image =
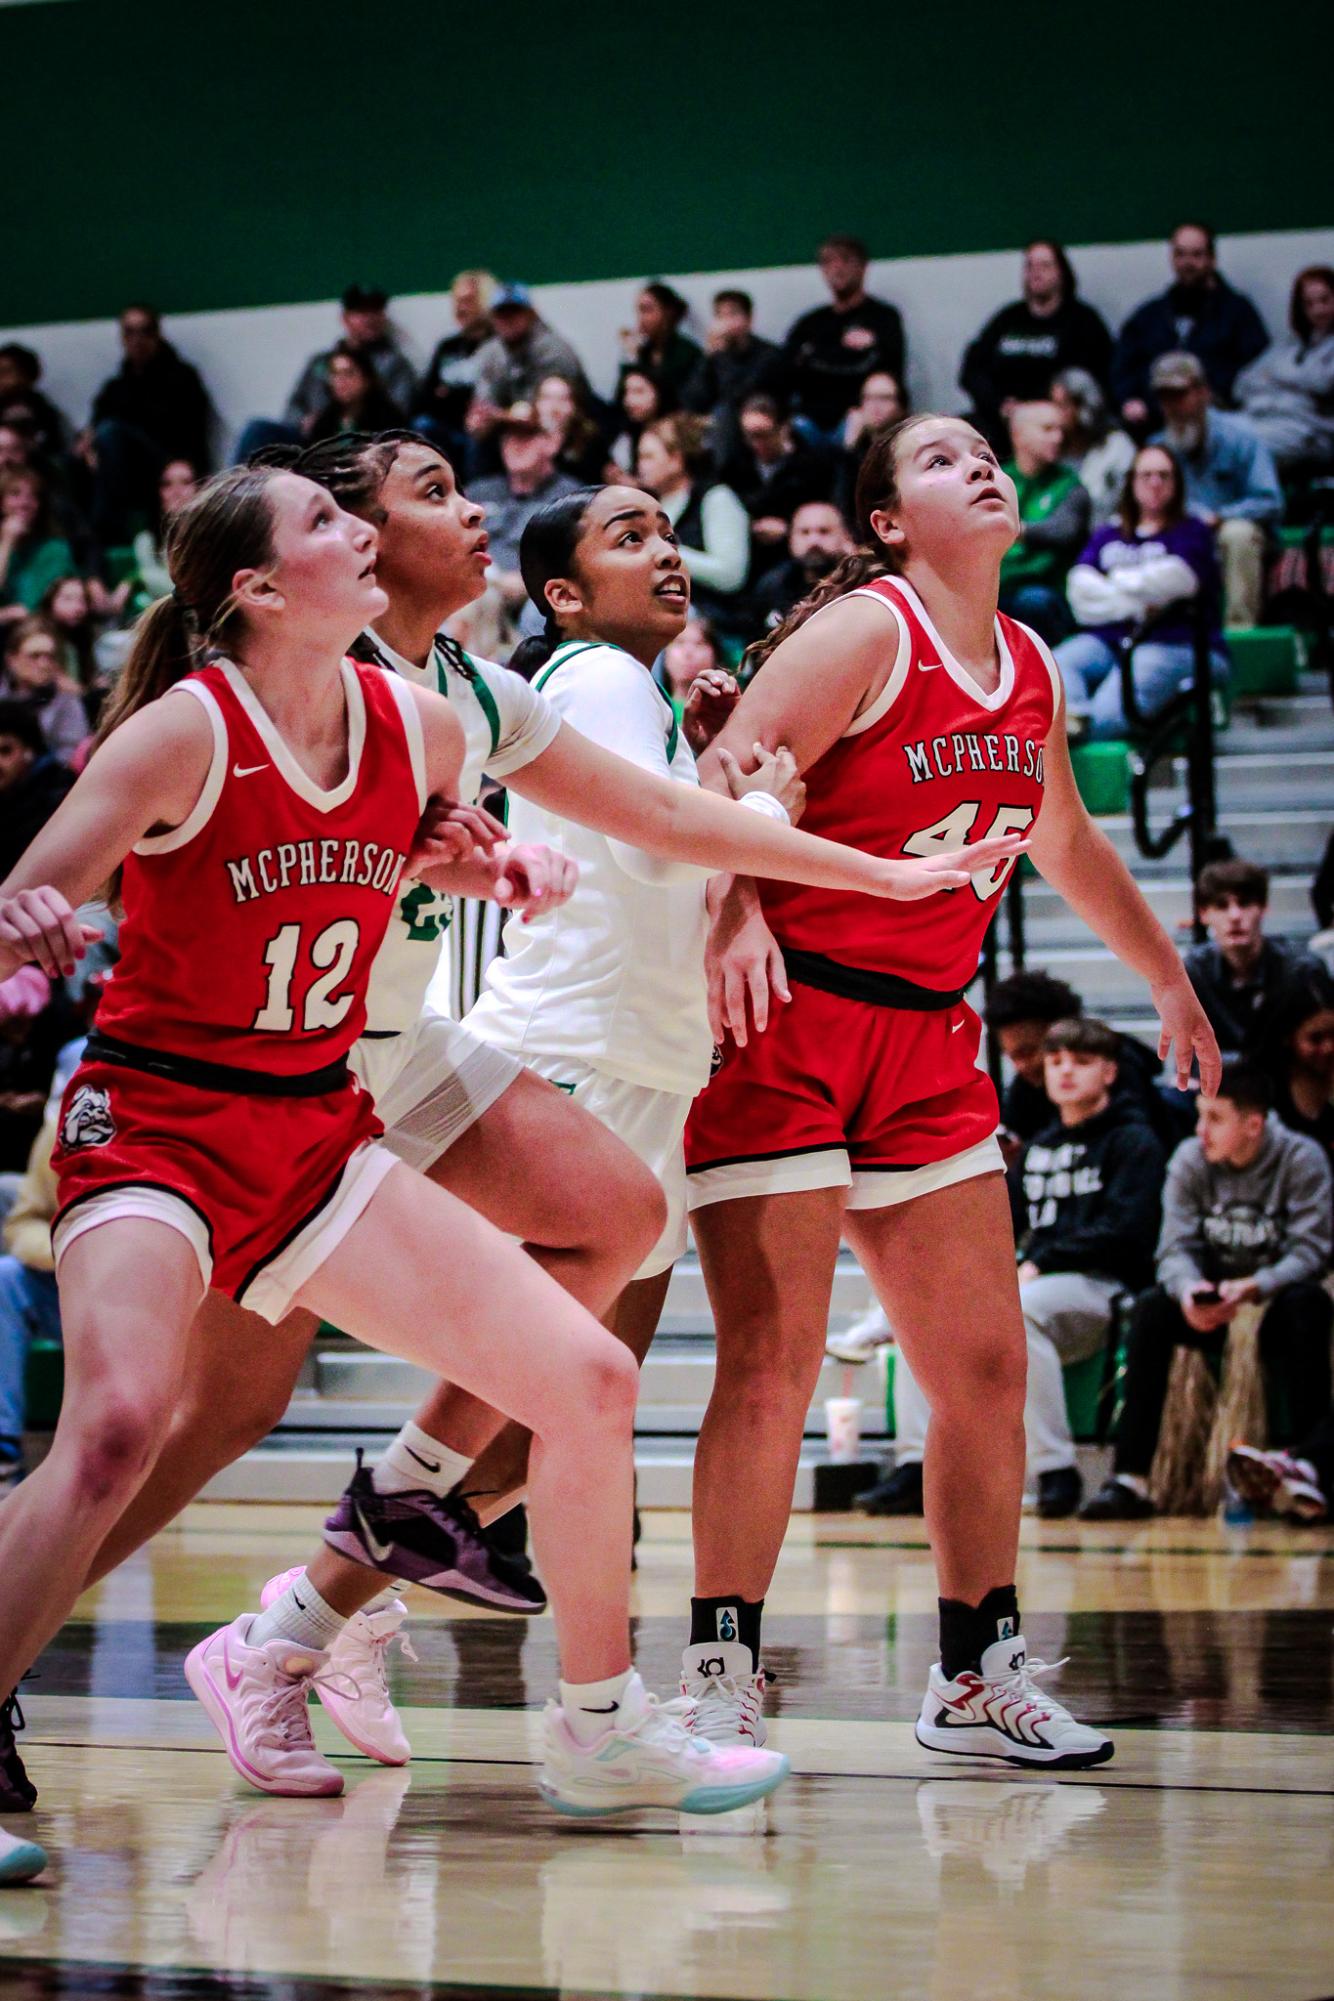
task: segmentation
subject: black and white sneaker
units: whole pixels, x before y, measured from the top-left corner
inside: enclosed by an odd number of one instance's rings
[[[379,1494],[358,1451],[356,1472],[324,1528],[324,1542],[336,1552],[392,1578],[410,1581],[441,1594],[500,1612],[537,1614],[546,1608],[546,1593],[527,1565],[493,1547],[471,1506],[457,1493],[442,1498],[426,1490]]]
[[[933,1665],[916,1730],[917,1741],[927,1749],[1053,1769],[1080,1769],[1108,1762],[1114,1754],[1113,1741],[1073,1718],[1067,1710],[1037,1686],[1037,1677],[1052,1673],[1064,1663],[1029,1662],[1023,1636],[995,1641],[983,1654],[980,1674],[967,1669],[954,1680],[947,1680],[938,1664]]]
[[[28,1777],[16,1744],[16,1732],[26,1727],[16,1689],[0,1705],[0,1813],[15,1813],[31,1811],[37,1800],[37,1790]]]

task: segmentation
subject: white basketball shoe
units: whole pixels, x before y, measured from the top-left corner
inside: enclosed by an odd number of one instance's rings
[[[1108,1762],[1115,1750],[1111,1740],[1073,1718],[1070,1713],[1037,1685],[1037,1677],[1052,1673],[1065,1663],[1030,1662],[1022,1635],[994,1642],[983,1652],[980,1674],[967,1669],[954,1680],[947,1680],[938,1664],[933,1665],[916,1729],[917,1742],[930,1750],[1003,1760],[1014,1764],[1059,1769],[1080,1769]]]
[[[711,1642],[688,1645],[683,1654],[681,1693],[690,1705],[686,1726],[696,1735],[720,1746],[741,1744],[763,1748],[767,1735],[763,1712],[765,1681],[763,1671],[753,1669],[750,1649],[739,1642]]]
[[[393,1597],[353,1615],[329,1649],[329,1673],[314,1681],[315,1692],[337,1728],[356,1750],[387,1767],[408,1763],[412,1751],[390,1694],[387,1676],[387,1652],[395,1640],[408,1660],[418,1658],[402,1629],[408,1612],[403,1600]],[[264,1609],[304,1573],[299,1566],[269,1580],[260,1597]]]
[[[636,1673],[622,1699],[615,1725],[590,1745],[581,1745],[571,1732],[559,1702],[548,1703],[543,1720],[544,1758],[539,1784],[544,1799],[559,1812],[578,1817],[591,1817],[660,1806],[691,1814],[724,1814],[769,1794],[790,1771],[785,1755],[735,1743],[722,1747],[690,1731],[683,1720],[686,1704],[663,1705],[646,1692]]]

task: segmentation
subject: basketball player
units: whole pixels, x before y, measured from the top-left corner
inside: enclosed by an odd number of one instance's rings
[[[729,1038],[721,1068],[693,1109],[687,1133],[692,1220],[717,1325],[718,1370],[695,1461],[694,1518],[697,1582],[683,1676],[700,1724],[719,1741],[763,1742],[760,1620],[787,1520],[806,1413],[819,1374],[839,1234],[856,1250],[933,1410],[925,1467],[926,1511],[939,1575],[941,1663],[932,1670],[916,1733],[926,1747],[1052,1767],[1096,1765],[1114,1748],[1041,1690],[1026,1654],[1014,1579],[1023,1474],[1025,1349],[992,1083],[975,1065],[981,1027],[963,998],[1012,863],[977,869],[963,889],[891,915],[863,899],[770,884],[727,891],[714,991],[764,985],[782,965],[792,998],[762,1036]],[[1025,833],[1036,865],[1116,954],[1148,981],[1184,1089],[1196,1055],[1206,1092],[1218,1084],[1219,1051],[1175,949],[1077,796],[1066,749],[1059,673],[1044,643],[997,611],[998,567],[1017,530],[1015,492],[983,438],[961,419],[924,415],[896,425],[870,448],[857,487],[862,554],[850,559],[758,649],[762,667],[704,763],[711,783],[728,748],[742,758],[753,744],[790,744],[808,783],[807,826],[884,856],[923,855],[1011,830]]]

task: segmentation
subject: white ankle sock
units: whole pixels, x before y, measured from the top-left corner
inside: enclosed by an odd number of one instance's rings
[[[1113,1476],[1117,1483],[1121,1484],[1143,1499],[1147,1499],[1149,1495],[1148,1479],[1143,1476],[1122,1472],[1116,1472]]]
[[[614,1676],[588,1684],[569,1684],[562,1680],[559,1685],[565,1719],[576,1741],[583,1745],[591,1744],[616,1725],[618,1715],[631,1684],[637,1677],[632,1667]]]
[[[372,1469],[372,1483],[376,1491],[385,1494],[426,1490],[442,1498],[456,1486],[473,1465],[472,1457],[454,1451],[433,1438],[410,1420],[391,1442],[381,1459]]]
[[[253,1620],[246,1643],[254,1648],[278,1638],[289,1640],[298,1646],[323,1651],[330,1647],[347,1623],[347,1618],[331,1608],[303,1573]]]

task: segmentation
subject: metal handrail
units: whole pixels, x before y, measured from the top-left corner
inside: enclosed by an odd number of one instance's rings
[[[1136,846],[1146,859],[1162,860],[1183,837],[1189,840],[1191,881],[1218,851],[1213,698],[1213,671],[1207,607],[1201,595],[1193,604],[1194,671],[1191,680],[1151,719],[1140,708],[1133,672],[1134,647],[1152,634],[1152,622],[1129,635],[1118,650],[1123,711],[1130,727],[1142,741],[1131,750],[1130,804]],[[1187,796],[1164,826],[1156,833],[1151,826],[1148,795],[1152,773],[1165,758],[1180,755],[1180,731],[1183,721],[1189,725],[1186,741]],[[1179,606],[1166,608],[1179,616]]]

